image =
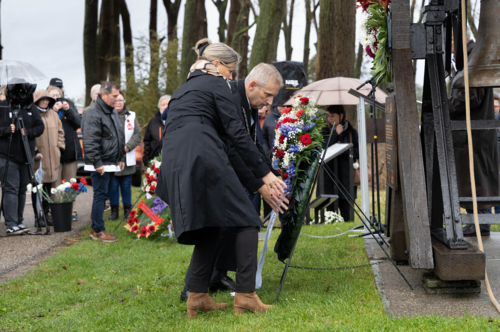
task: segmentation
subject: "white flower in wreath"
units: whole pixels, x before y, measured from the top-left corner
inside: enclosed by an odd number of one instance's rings
[[[156,178],[156,173],[153,171],[152,171],[149,173],[150,177]]]
[[[147,174],[151,173],[152,169],[151,171],[151,168],[147,168],[146,173],[149,173]]]
[[[57,190],[61,192],[64,192],[66,188],[64,184],[60,184],[62,185],[57,186]]]
[[[293,99],[292,104],[293,107],[296,108],[294,107],[299,107],[301,105],[300,98],[301,98],[299,94],[297,97]]]
[[[147,187],[146,185],[145,192],[150,192],[150,186],[148,185]]]
[[[71,178],[70,181],[70,183],[75,183],[78,181],[74,178]]]
[[[313,97],[308,97],[309,99],[309,104],[307,104],[311,107],[314,107],[316,104],[317,103],[315,98]]]
[[[55,188],[51,188],[51,194],[56,194],[57,193],[57,189]]]
[[[145,187],[148,183],[147,179],[145,177],[143,180],[143,184]]]
[[[155,186],[156,187],[157,186],[157,182],[155,181],[154,180],[151,184],[151,186]]]
[[[159,161],[155,161],[155,166],[156,168],[160,168],[161,166],[161,162]]]
[[[360,166],[358,162],[356,162],[354,163],[353,164],[354,171],[355,170],[359,169]]]
[[[27,191],[31,192],[32,190],[32,185],[30,182],[27,186]]]

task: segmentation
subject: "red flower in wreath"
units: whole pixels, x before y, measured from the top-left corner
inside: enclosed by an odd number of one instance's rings
[[[137,215],[137,211],[138,210],[134,209],[130,211],[129,216],[133,218],[134,217]]]
[[[150,192],[153,193],[154,193],[156,189],[156,185],[155,187],[154,185],[150,187]]]
[[[148,227],[144,226],[141,228],[140,235],[141,236],[146,236],[148,231],[147,232],[147,228]]]
[[[300,110],[296,113],[296,116],[299,117],[304,114],[305,111],[302,109]]]
[[[150,235],[151,234],[155,232],[156,232],[157,228],[156,225],[151,225],[147,227],[147,231]]]
[[[285,154],[283,150],[279,149],[277,149],[275,153],[275,155],[276,157],[281,159],[282,158],[283,158]]]
[[[72,183],[71,186],[74,191],[78,191],[79,189],[79,184],[77,183]]]
[[[307,133],[301,136],[300,137],[300,142],[305,146],[307,146],[311,144],[312,142],[312,140],[309,133]]]
[[[80,183],[84,184],[82,185],[87,185],[87,182],[85,178],[81,178],[80,181]]]
[[[132,225],[131,232],[136,233],[137,233],[139,229],[139,225],[137,224],[136,223],[133,227]]]
[[[282,176],[285,181],[289,176],[288,173],[284,173]]]
[[[308,105],[309,101],[309,98],[305,97],[303,97],[299,99],[302,105]]]
[[[127,223],[129,226],[133,226],[135,223],[135,222],[133,218],[129,218],[131,219],[128,219]]]
[[[279,137],[279,143],[282,144],[284,143],[285,137],[286,136],[282,135]]]
[[[132,219],[134,223],[139,223],[139,219],[136,217],[135,217]]]
[[[284,108],[281,112],[281,114],[285,114],[290,112],[292,109],[292,107],[287,107],[289,108]]]

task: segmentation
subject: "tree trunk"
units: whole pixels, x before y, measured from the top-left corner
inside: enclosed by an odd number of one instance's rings
[[[230,7],[228,23],[227,30],[226,44],[231,46],[238,16],[241,9],[241,4],[240,0],[231,0]]]
[[[285,38],[285,44],[286,60],[289,61],[291,60],[293,50],[292,43],[292,36],[293,18],[294,4],[295,0],[291,0],[290,4],[289,13],[288,11],[289,16],[287,18],[287,14],[285,11],[283,22],[283,30]],[[306,21],[306,25],[308,25],[310,21]]]
[[[316,74],[316,80],[333,77],[340,75],[346,77],[352,77],[354,73],[355,45],[355,0],[338,0],[334,1],[321,1],[320,12],[318,43],[318,52]]]
[[[102,82],[107,80],[107,75],[109,71],[109,63],[114,37],[115,30],[114,23],[114,1],[102,1],[100,13],[98,43],[97,64],[97,81]]]
[[[184,22],[192,22],[192,24],[184,24],[181,57],[181,63],[180,80],[179,84],[183,84],[186,80],[191,66],[197,59],[196,53],[192,49],[198,40],[207,37],[207,23],[205,5],[204,0],[186,0]]]
[[[167,35],[168,41],[166,61],[167,63],[167,72],[166,93],[171,95],[178,88],[179,82],[179,75],[178,68],[179,64],[178,57],[178,52],[177,25],[178,16],[181,0],[174,0],[173,3],[168,0],[163,0],[164,5],[166,9],[167,13],[168,22],[167,27]]]
[[[249,39],[248,32],[249,28],[250,0],[240,0],[241,7],[235,26],[235,31],[232,38],[232,45],[233,49],[239,53],[242,58],[234,78],[238,78],[241,79],[246,77],[248,73],[248,47]]]
[[[354,73],[355,45],[355,8],[356,0],[336,0],[334,1],[322,1],[320,7],[318,45],[317,63],[316,72],[316,80],[334,77],[339,75],[345,77],[353,77]],[[355,107],[346,107],[346,116],[351,123],[356,123],[356,114]]]
[[[310,46],[309,48],[310,43],[310,39],[311,23],[312,17],[311,4],[311,0],[305,0],[306,25],[305,30],[304,45],[303,58],[304,68],[307,78],[309,67],[308,69],[309,64]]]
[[[135,79],[134,56],[134,50],[132,42],[132,34],[131,29],[130,16],[127,5],[125,0],[120,0],[120,14],[122,19],[123,31],[123,40],[125,52],[126,79],[127,89],[133,89],[135,86]]]
[[[364,54],[364,52],[362,44],[359,43],[358,47],[358,51],[357,53],[355,66],[354,75],[355,78],[360,78],[361,74],[361,70]]]
[[[286,0],[261,0],[260,13],[257,19],[257,27],[254,39],[250,61],[249,70],[261,62],[270,63],[276,60],[278,41],[284,14],[286,10]]]
[[[114,4],[114,8],[113,17],[115,30],[114,32],[113,43],[111,51],[110,63],[109,78],[110,80],[120,85],[121,81],[121,56],[120,52],[121,48],[120,41],[120,4],[121,0],[113,0]]]
[[[85,104],[86,105],[90,104],[91,99],[90,90],[92,86],[98,82],[96,77],[97,59],[97,48],[96,50],[97,40],[98,14],[98,0],[85,0],[84,39],[83,46],[84,54],[85,80],[86,87]]]
[[[158,0],[150,0],[150,15],[149,34],[150,56],[150,69],[148,83],[151,93],[159,98],[158,78],[160,65],[159,52],[160,46],[163,38],[159,39],[157,32],[157,10]]]
[[[227,23],[225,19],[225,13],[227,8],[228,0],[212,0],[212,1],[217,8],[219,13],[219,25],[218,30],[219,40],[222,44],[226,41],[225,32],[227,28]]]

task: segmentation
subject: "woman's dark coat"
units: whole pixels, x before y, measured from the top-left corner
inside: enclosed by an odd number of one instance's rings
[[[328,146],[338,143],[351,143],[351,134],[352,132],[353,154],[353,163],[359,158],[359,148],[358,133],[347,120],[346,123],[346,127],[340,135],[334,130]],[[338,171],[337,176],[344,188],[349,188],[349,167],[354,167],[349,164],[349,152],[347,151],[338,157]],[[334,194],[335,184],[325,171],[324,180],[324,194]],[[326,148],[331,130],[328,125],[321,130],[324,137],[323,148]],[[327,163],[328,168],[333,172],[334,170],[334,160],[332,160]],[[346,199],[339,189],[338,194],[340,199]]]
[[[164,135],[164,131],[165,127],[163,121],[161,117],[162,113],[161,114],[159,110],[149,122],[146,128],[144,139],[144,143],[143,164],[147,166],[149,165],[150,160],[159,155],[162,149],[162,138]]]
[[[192,231],[208,227],[244,227],[253,226],[258,227],[262,225],[258,216],[228,159],[228,147],[220,137],[228,137],[248,167],[257,178],[261,178],[270,172],[261,154],[249,136],[237,112],[229,87],[223,78],[195,70],[186,83],[174,93],[169,104],[169,113],[166,125],[167,129],[163,141],[161,170],[156,194],[169,204],[177,238],[180,244],[194,244],[196,240]]]
[[[72,102],[70,104],[70,108],[66,111],[62,109],[58,112],[62,126],[64,131],[65,141],[65,148],[61,155],[60,162],[63,163],[70,163],[75,161],[82,157],[82,152],[80,144],[76,130],[81,127],[81,116]]]

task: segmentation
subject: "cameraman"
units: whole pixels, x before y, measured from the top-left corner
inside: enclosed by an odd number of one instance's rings
[[[25,204],[27,186],[30,181],[26,156],[20,130],[13,124],[15,116],[8,101],[0,101],[0,181],[4,180],[2,194],[3,211],[8,235],[21,234],[29,231],[23,224],[23,215]],[[21,109],[18,114],[23,117],[25,128],[25,134],[28,139],[31,155],[34,156],[35,150],[35,138],[41,135],[45,129],[39,112],[36,106],[32,105],[29,110]],[[6,170],[7,158],[9,162],[6,175]],[[12,144],[9,139],[12,134]],[[10,156],[9,153],[9,145],[10,147]]]

